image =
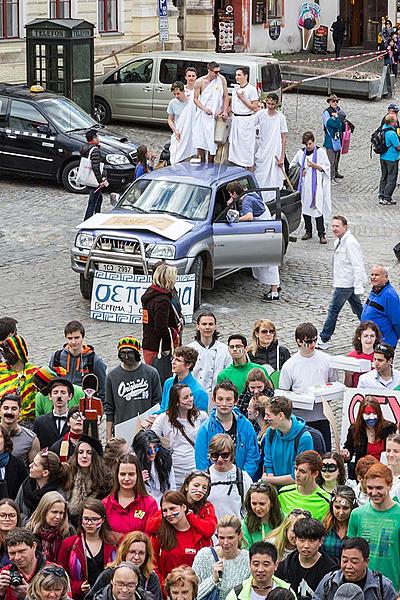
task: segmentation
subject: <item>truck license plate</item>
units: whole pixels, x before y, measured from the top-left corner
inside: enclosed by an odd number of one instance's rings
[[[134,274],[134,270],[133,266],[119,265],[103,263],[98,263],[98,270],[116,273]]]

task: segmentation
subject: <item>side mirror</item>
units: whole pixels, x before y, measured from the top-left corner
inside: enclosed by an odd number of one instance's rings
[[[239,211],[233,209],[229,209],[226,214],[226,221],[229,223],[235,223],[239,222],[239,215],[240,217]]]
[[[110,195],[110,202],[111,206],[116,206],[120,198],[120,194],[116,193],[117,192],[112,192]]]
[[[43,125],[38,125],[36,129],[37,133],[47,135],[49,135],[53,132],[48,124],[41,124]]]

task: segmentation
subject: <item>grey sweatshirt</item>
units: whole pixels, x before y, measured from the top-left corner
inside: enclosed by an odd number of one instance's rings
[[[115,424],[119,424],[137,416],[161,401],[161,384],[157,370],[153,367],[139,362],[137,369],[130,371],[123,369],[120,365],[116,367],[107,374],[106,385],[105,410],[106,420]]]

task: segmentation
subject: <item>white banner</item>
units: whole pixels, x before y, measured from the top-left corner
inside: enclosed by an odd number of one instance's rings
[[[360,404],[366,396],[373,396],[380,404],[384,418],[395,423],[400,423],[400,391],[387,390],[347,388],[344,395],[342,414],[341,443],[342,448],[346,439],[349,426],[354,423],[357,416]]]
[[[97,320],[109,321],[134,324],[142,322],[142,312],[141,297],[151,284],[152,278],[149,276],[136,274],[112,273],[104,271],[95,271],[91,301],[90,317]],[[192,323],[195,289],[195,274],[178,275],[176,289],[180,300],[185,323]]]

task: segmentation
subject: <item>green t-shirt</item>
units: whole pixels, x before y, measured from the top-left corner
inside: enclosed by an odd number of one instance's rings
[[[300,494],[296,484],[291,484],[281,488],[278,493],[278,497],[283,514],[286,516],[294,509],[308,510],[314,519],[322,520],[329,510],[330,502],[330,495],[318,486],[316,488],[311,494],[307,495]]]
[[[270,525],[265,523],[261,525],[261,529],[256,531],[252,533],[248,530],[248,528],[246,520],[242,520],[242,528],[244,547],[249,549],[251,545],[256,542],[263,541],[268,534],[273,530]]]
[[[35,398],[35,416],[38,417],[45,414],[49,413],[53,408],[53,404],[46,394],[45,397],[41,392],[37,392]],[[79,405],[79,400],[85,395],[80,386],[74,384],[74,395],[71,399],[68,404],[68,409],[73,407]]]
[[[256,364],[249,361],[243,364],[237,365],[233,364],[233,363],[221,371],[218,375],[217,380],[217,384],[224,380],[229,380],[235,385],[238,390],[239,395],[243,392],[248,374],[250,370],[254,368],[258,368],[263,370],[268,380],[270,380],[268,373],[263,365]]]
[[[393,507],[385,511],[376,510],[370,502],[363,506],[352,511],[349,523],[347,537],[361,537],[366,539],[370,546],[370,554],[369,565],[370,569],[380,572],[391,580],[396,591],[400,590],[400,505],[396,502]]]

